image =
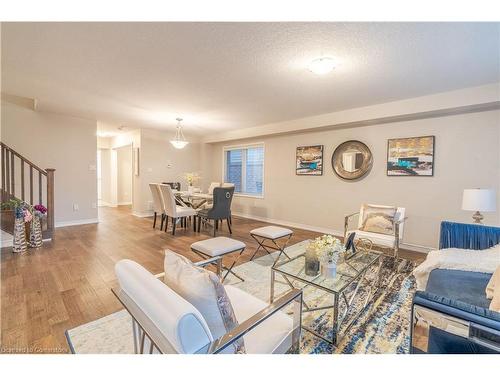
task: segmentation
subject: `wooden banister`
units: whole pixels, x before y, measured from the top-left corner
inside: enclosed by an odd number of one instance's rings
[[[1,197],[3,202],[15,197],[26,201],[25,170],[25,164],[29,166],[29,204],[45,204],[47,208],[47,227],[43,234],[44,238],[51,238],[54,228],[54,177],[55,169],[51,168],[43,169],[32,162],[2,142],[0,142],[1,150]],[[34,203],[35,189],[38,189],[38,202]],[[16,176],[20,174],[20,186],[17,185]],[[46,182],[45,186],[46,190],[46,195],[43,194],[44,185],[43,180],[45,177]],[[34,172],[38,172],[38,179],[35,180]],[[20,165],[17,175],[16,172],[17,168],[16,164]]]

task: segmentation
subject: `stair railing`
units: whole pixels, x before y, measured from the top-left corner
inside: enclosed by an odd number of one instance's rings
[[[47,228],[44,234],[44,238],[51,238],[54,228],[54,175],[55,169],[50,168],[42,169],[26,158],[2,142],[0,142],[1,150],[1,198],[3,202],[15,197],[27,202],[32,205],[37,204],[44,204],[47,208]],[[43,194],[45,188],[45,195]]]

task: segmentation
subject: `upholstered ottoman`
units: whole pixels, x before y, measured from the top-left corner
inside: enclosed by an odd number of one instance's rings
[[[220,236],[196,242],[191,245],[191,250],[205,259],[218,256],[223,257],[228,254],[239,252],[237,257],[229,267],[222,266],[226,271],[226,272],[222,279],[223,282],[229,273],[230,273],[242,281],[244,281],[244,279],[235,273],[232,269],[245,249],[246,245],[242,242],[231,238]]]
[[[293,231],[287,228],[276,226],[266,226],[251,230],[250,235],[255,239],[258,244],[258,246],[251,258],[252,260],[260,249],[264,249],[268,254],[271,254],[270,249],[279,251],[278,257],[276,259],[273,264],[274,266],[277,262],[283,253],[287,258],[290,258],[285,251],[286,246],[293,234]]]

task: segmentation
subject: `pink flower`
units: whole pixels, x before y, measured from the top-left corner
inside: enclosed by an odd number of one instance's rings
[[[37,211],[42,212],[40,213],[45,214],[47,212],[47,208],[43,205],[42,204],[38,204],[34,206],[34,209]]]
[[[29,210],[25,210],[24,213],[24,221],[26,222],[30,222],[32,219],[33,218],[31,212]]]

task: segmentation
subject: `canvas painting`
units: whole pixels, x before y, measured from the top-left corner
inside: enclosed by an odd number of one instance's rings
[[[433,176],[434,172],[434,136],[422,136],[424,137],[402,138],[388,140],[387,171],[387,176]]]
[[[317,145],[315,146],[301,146],[297,147],[296,152],[296,175],[323,175],[323,145]]]

